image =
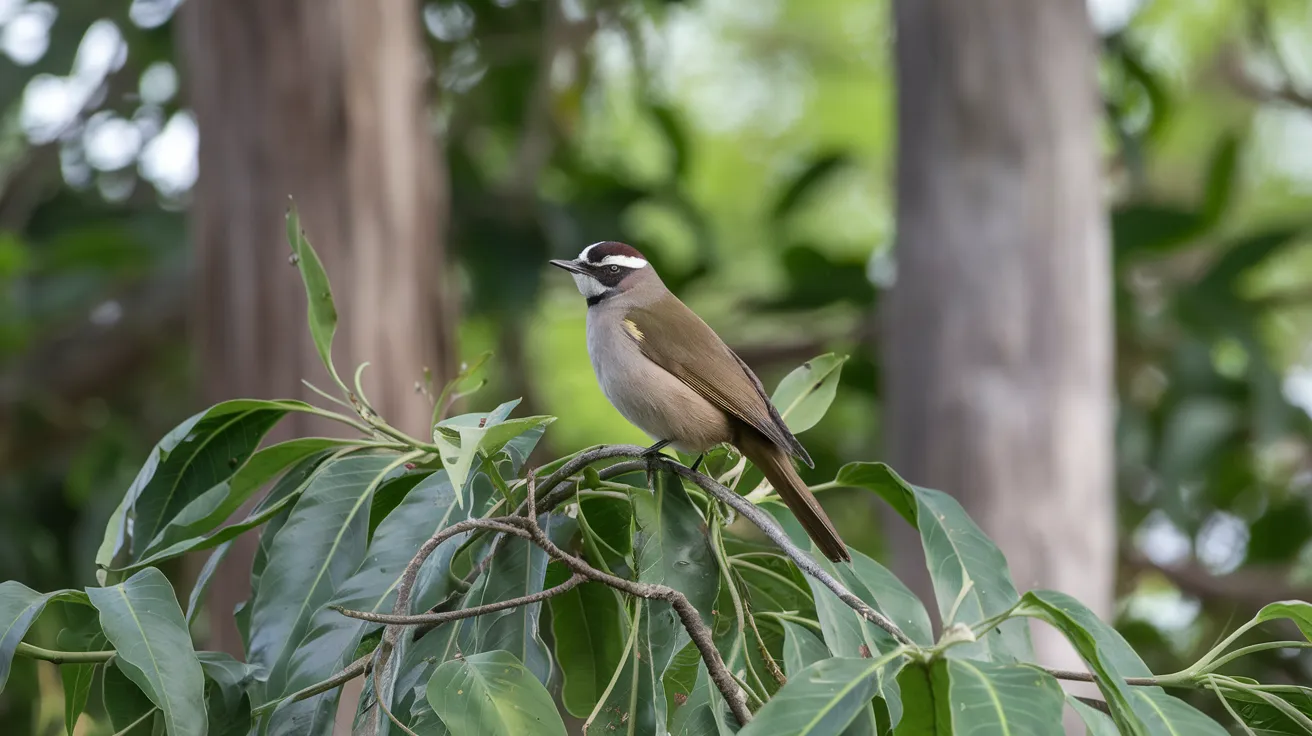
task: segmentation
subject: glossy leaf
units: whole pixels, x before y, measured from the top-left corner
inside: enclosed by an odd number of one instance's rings
[[[1064,693],[1056,680],[1039,669],[1029,666],[957,659],[945,659],[935,663],[935,687],[944,680],[948,681],[947,696],[954,734],[997,734],[1001,736],[1063,736],[1062,715],[1065,703]],[[946,677],[937,677],[941,670]]]
[[[1228,736],[1227,730],[1215,721],[1184,701],[1168,694],[1161,688],[1133,687],[1130,693],[1131,706],[1150,734],[1169,736]]]
[[[1119,729],[1125,734],[1141,734],[1150,733],[1136,714],[1140,709],[1132,704],[1131,695],[1132,688],[1124,683],[1124,678],[1150,676],[1151,672],[1116,630],[1106,624],[1084,606],[1069,596],[1055,591],[1032,591],[1027,593],[1016,610],[1017,615],[1031,616],[1048,622],[1065,636],[1093,673]]]
[[[65,607],[64,615],[70,626],[61,631],[57,638],[57,648],[62,651],[99,651],[108,648],[108,641],[101,631],[96,610],[88,606],[71,605]],[[65,729],[68,736],[73,736],[74,730],[89,698],[98,664],[66,664],[58,665],[64,692],[64,715]]]
[[[566,734],[565,727],[547,690],[521,662],[508,652],[492,651],[467,656],[460,660],[445,662],[437,669],[427,687],[427,698],[436,713],[451,731],[462,736],[519,736],[526,734],[549,736]]]
[[[269,669],[268,693],[283,693],[290,654],[307,630],[314,613],[332,598],[338,586],[357,569],[366,551],[369,504],[373,489],[402,464],[398,456],[387,454],[349,456],[336,460],[315,474],[283,526],[274,537],[250,607],[250,638],[247,661]]]
[[[138,573],[119,585],[107,588],[88,588],[87,595],[100,613],[100,621],[106,637],[116,651],[115,664],[160,708],[168,733],[173,736],[199,735],[206,733],[207,721],[204,703],[204,677],[184,618],[171,585],[160,570],[149,568]]]
[[[507,420],[510,411],[519,404],[519,399],[501,405],[488,414],[467,414],[442,421],[435,428],[433,439],[440,451],[443,465],[449,474],[455,488],[463,491],[479,456],[494,456],[518,436],[551,423],[556,418],[548,416],[535,416]]]
[[[945,620],[952,614],[955,622],[975,623],[1006,612],[1017,602],[1018,596],[1002,553],[968,516],[956,500],[942,492],[910,486],[883,463],[851,463],[840,469],[836,482],[841,485],[865,488],[875,491],[910,523],[919,530],[940,613]],[[1020,621],[1007,621],[975,644],[953,647],[952,656],[982,656],[986,653],[996,660],[1033,660],[1033,652],[1027,627]]]
[[[783,621],[783,627],[785,632],[784,647],[784,662],[786,675],[793,676],[812,664],[831,657],[830,651],[826,648],[825,643],[808,628],[789,621]]]
[[[465,518],[456,505],[453,490],[444,471],[428,476],[414,488],[379,526],[359,567],[336,591],[327,605],[374,612],[391,612],[401,575],[415,552],[435,531]],[[357,647],[366,633],[378,627],[345,616],[325,606],[314,613],[309,629],[290,656],[287,680],[280,693],[268,692],[269,697],[285,695],[328,678],[355,659]],[[269,718],[268,734],[290,733],[309,734],[331,728],[341,690],[335,690],[295,703],[282,703]],[[449,540],[425,562],[426,566],[445,565],[458,541]],[[425,601],[417,601],[412,610],[421,611],[428,607]]]
[[[267,431],[283,416],[299,404],[291,402],[240,400],[221,403],[191,417],[169,432],[154,448],[107,524],[105,535],[96,557],[100,583],[107,582],[107,570],[128,556],[138,560],[157,533],[188,504],[216,485],[230,478],[250,457]]]
[[[813,358],[788,374],[779,384],[771,398],[773,403],[793,434],[798,434],[812,427],[822,419],[835,397],[842,367],[848,357],[829,353]]]
[[[556,657],[563,677],[561,700],[566,710],[576,717],[585,718],[594,708],[624,656],[624,644],[628,637],[627,619],[617,592],[601,583],[587,582],[550,600]]]
[[[1262,623],[1282,619],[1287,619],[1293,622],[1308,641],[1312,641],[1312,604],[1303,601],[1289,600],[1269,604],[1263,607],[1253,619],[1254,624]]]
[[[162,728],[163,718],[159,709],[123,671],[121,663],[116,660],[105,665],[102,676],[102,703],[116,736],[151,736],[156,732],[155,721],[159,720]]]
[[[874,659],[833,658],[820,661],[789,677],[789,681],[770,699],[749,724],[739,732],[741,736],[816,736],[840,733],[869,706],[877,691],[881,677],[891,679],[900,665],[901,655],[894,654]]]
[[[552,667],[550,652],[541,636],[540,627],[540,613],[543,603],[539,602],[462,621],[458,638],[460,650],[467,653],[503,650],[511,653],[543,683],[548,681]],[[505,537],[495,554],[465,598],[464,607],[474,607],[533,594],[543,590],[549,558],[541,548],[521,537]],[[573,536],[574,520],[557,515],[541,515],[538,522],[550,536]]]
[[[205,700],[209,727],[208,736],[246,736],[250,729],[252,703],[250,692],[252,686],[263,678],[266,672],[260,667],[239,662],[226,653],[214,652],[199,652],[198,656],[206,679]]]
[[[331,448],[348,447],[354,443],[349,440],[326,438],[302,438],[276,444],[257,451],[229,478],[218,483],[195,498],[170,519],[148,546],[144,555],[149,555],[177,542],[206,535],[225,521],[258,490],[284,470]]]
[[[8,678],[15,652],[31,626],[50,602],[57,600],[76,602],[84,601],[85,597],[81,592],[68,590],[49,593],[38,593],[16,581],[0,582],[0,691],[3,691]]]
[[[293,203],[289,203],[287,214],[287,239],[293,254],[293,259],[299,271],[306,291],[308,323],[312,339],[322,362],[330,374],[340,384],[331,357],[332,344],[338,320],[338,316],[333,299],[329,280],[321,261],[306,237],[301,224],[298,211]]]

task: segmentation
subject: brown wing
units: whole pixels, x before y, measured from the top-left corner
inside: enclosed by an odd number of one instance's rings
[[[813,467],[809,454],[787,428],[757,377],[708,325],[677,298],[669,297],[649,307],[635,307],[625,314],[626,329],[647,358],[671,373],[709,401],[758,431],[776,445]]]

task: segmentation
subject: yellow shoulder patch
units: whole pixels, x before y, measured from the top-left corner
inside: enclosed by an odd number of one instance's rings
[[[641,342],[644,338],[644,334],[632,320],[624,319],[623,321],[623,325],[626,331],[637,341]]]

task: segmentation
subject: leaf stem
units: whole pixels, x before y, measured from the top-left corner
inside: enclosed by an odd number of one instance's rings
[[[115,736],[125,736],[138,726],[144,722],[147,718],[151,717],[159,710],[159,706],[154,706],[137,719],[123,729],[112,735]]]
[[[1256,644],[1238,649],[1212,662],[1200,670],[1203,673],[1211,673],[1230,662],[1247,655],[1262,651],[1287,648],[1312,648],[1312,642],[1281,641]]]
[[[88,664],[101,663],[111,660],[116,654],[116,650],[94,651],[61,651],[47,649],[26,643],[20,642],[14,654],[30,658],[60,664]]]

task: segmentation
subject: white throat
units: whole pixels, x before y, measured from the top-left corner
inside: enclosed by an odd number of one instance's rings
[[[573,278],[580,293],[586,298],[591,298],[602,295],[608,290],[601,282],[589,275],[576,273],[570,273]]]

